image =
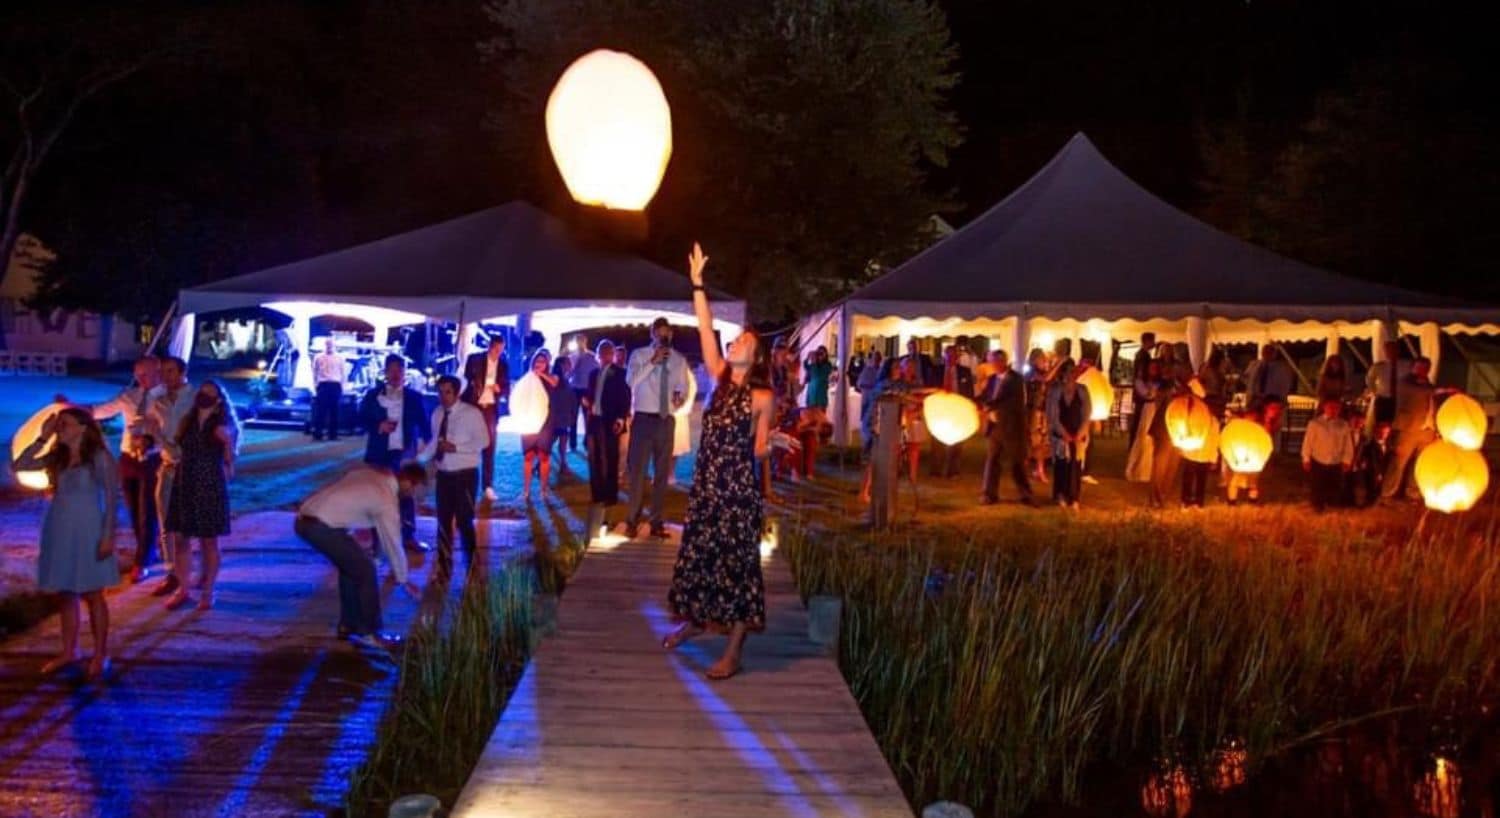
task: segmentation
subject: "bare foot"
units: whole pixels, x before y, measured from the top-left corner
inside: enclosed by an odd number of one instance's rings
[[[91,681],[97,681],[103,678],[109,669],[110,661],[107,656],[100,654],[95,654],[90,660],[87,671],[87,679]]]
[[[165,603],[166,609],[175,611],[193,603],[193,600],[185,588],[179,588]]]
[[[726,656],[722,657],[707,670],[706,677],[711,681],[724,681],[729,679],[741,672],[742,667],[737,657]]]
[[[683,623],[671,634],[663,640],[662,646],[668,650],[674,650],[682,644],[702,634],[704,629],[691,623]]]
[[[216,600],[214,592],[205,592],[200,597],[195,608],[200,611],[206,611],[210,610],[214,607]]]
[[[78,658],[76,652],[70,653],[63,653],[45,663],[40,670],[41,675],[51,675],[68,666],[76,662]]]

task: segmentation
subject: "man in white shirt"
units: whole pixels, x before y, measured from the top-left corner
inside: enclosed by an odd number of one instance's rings
[[[344,359],[336,353],[333,338],[325,338],[322,351],[313,359],[314,378],[316,386],[310,430],[315,439],[338,440],[338,417],[345,372]]]
[[[340,617],[338,635],[368,647],[385,649],[400,639],[381,633],[380,595],[376,564],[367,551],[350,535],[350,529],[375,528],[395,581],[415,599],[420,593],[408,577],[407,561],[401,543],[400,500],[411,497],[426,481],[426,470],[418,464],[405,464],[395,473],[366,466],[357,467],[312,495],[300,507],[293,527],[298,536],[333,562],[339,573]]]
[[[1310,475],[1312,505],[1317,512],[1329,506],[1339,504],[1342,493],[1343,477],[1352,465],[1354,458],[1354,442],[1347,423],[1341,416],[1342,400],[1331,398],[1324,401],[1320,407],[1320,414],[1309,422],[1304,433],[1301,452],[1304,470]]]
[[[1388,341],[1383,345],[1384,358],[1373,363],[1366,374],[1366,387],[1371,399],[1367,416],[1367,425],[1373,433],[1378,425],[1392,423],[1395,417],[1397,391],[1401,376],[1409,369],[1400,364],[1400,345],[1394,341]]]
[[[456,524],[462,545],[472,561],[476,542],[475,523],[475,501],[481,452],[490,444],[483,414],[477,407],[459,400],[461,383],[456,376],[446,375],[438,379],[439,406],[435,408],[430,421],[436,433],[419,456],[422,461],[436,463],[436,485],[437,543],[439,563],[445,570],[451,570],[453,531]]]
[[[631,352],[627,369],[628,382],[632,391],[634,411],[627,457],[629,473],[630,510],[624,523],[627,535],[636,536],[641,521],[640,516],[645,506],[645,477],[648,463],[653,471],[653,481],[650,526],[651,537],[664,538],[666,534],[663,513],[664,502],[672,460],[675,426],[673,411],[685,402],[690,374],[686,359],[671,347],[672,327],[665,317],[659,317],[652,324],[652,345]]]
[[[495,432],[498,419],[503,413],[510,383],[507,363],[503,356],[505,341],[503,334],[490,335],[487,352],[470,355],[465,363],[465,386],[461,398],[466,402],[479,408],[483,414],[489,434],[489,445],[482,451],[480,481],[484,488],[484,498],[493,502],[497,496],[494,489]]]
[[[148,416],[152,398],[151,391],[160,383],[161,369],[159,358],[145,356],[134,363],[133,383],[112,399],[85,409],[98,421],[121,414],[124,424],[119,462],[120,483],[137,545],[129,578],[131,582],[139,582],[147,576],[149,566],[156,564],[155,548],[161,538],[163,515],[157,512],[157,488],[161,464],[158,433],[150,427]],[[58,395],[57,400],[67,402],[65,396]]]
[[[177,441],[177,432],[184,418],[193,409],[196,392],[186,379],[186,363],[180,358],[167,356],[161,359],[161,382],[152,392],[152,402],[148,412],[148,424],[156,433],[161,445],[161,463],[156,486],[156,509],[159,517],[163,553],[169,555],[176,554],[176,537],[166,531],[166,521],[178,466],[181,459],[181,449]],[[175,573],[170,573],[152,592],[152,596],[166,596],[178,590],[179,581]]]

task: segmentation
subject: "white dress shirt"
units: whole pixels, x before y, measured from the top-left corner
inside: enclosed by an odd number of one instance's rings
[[[121,442],[121,453],[134,456],[136,452],[136,437],[143,432],[142,423],[147,417],[151,404],[151,393],[137,385],[132,385],[108,401],[91,406],[91,414],[95,420],[104,420],[119,414],[123,417],[124,427]]]
[[[345,366],[342,357],[335,353],[330,353],[325,351],[315,357],[313,363],[315,382],[319,384],[329,382],[342,384],[344,380]]]
[[[493,358],[486,354],[485,361],[486,367],[485,386],[477,398],[479,405],[485,407],[495,405],[495,395],[492,386],[496,383],[498,358]]]
[[[152,402],[148,411],[151,421],[159,430],[158,439],[162,447],[163,460],[169,464],[177,463],[181,456],[180,446],[176,441],[176,436],[183,419],[193,409],[197,391],[191,384],[185,382],[172,394],[165,384],[155,386],[151,392]]]
[[[459,400],[451,407],[437,406],[431,417],[433,436],[418,456],[424,462],[434,460],[438,452],[439,437],[444,413],[449,412],[446,440],[454,444],[456,450],[444,453],[442,459],[436,463],[439,472],[452,472],[478,468],[481,451],[489,445],[489,438],[483,413],[472,405]]]
[[[399,503],[399,486],[396,478],[387,471],[362,466],[349,471],[337,480],[319,490],[301,504],[297,513],[315,518],[329,527],[341,529],[375,528],[379,542],[397,582],[405,582],[409,573],[402,542]]]
[[[402,426],[402,422],[404,403],[404,390],[398,388],[394,393],[388,389],[384,389],[377,395],[377,402],[386,410],[387,420],[395,422],[395,428],[388,436],[388,450],[400,450],[404,448],[404,440]]]
[[[1351,465],[1354,458],[1354,450],[1353,439],[1346,421],[1341,418],[1330,419],[1320,414],[1309,422],[1306,428],[1302,445],[1302,459],[1306,462],[1315,462],[1322,465]]]
[[[661,406],[661,381],[663,366],[652,362],[655,346],[649,346],[632,351],[628,364],[628,378],[632,391],[634,411],[650,414],[666,415],[672,412],[673,406]],[[688,390],[689,369],[685,358],[674,350],[670,350],[665,367],[668,380],[667,393],[669,402],[674,393],[686,397]]]

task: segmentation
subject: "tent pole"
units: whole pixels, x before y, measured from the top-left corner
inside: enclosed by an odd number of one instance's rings
[[[454,341],[454,374],[463,372],[467,357],[466,332],[467,328],[466,317],[466,301],[460,301],[456,335]]]
[[[851,323],[847,305],[838,306],[837,370],[840,374],[838,381],[838,388],[835,394],[835,433],[839,442],[841,467],[843,458],[843,451],[849,446],[848,389],[847,365],[853,349],[851,334]]]
[[[161,339],[166,332],[166,328],[174,316],[178,308],[178,301],[174,300],[169,306],[163,315],[161,321],[157,326],[152,338],[143,354],[144,358],[153,355]]]
[[[1316,395],[1316,389],[1314,385],[1308,381],[1282,344],[1276,343],[1274,346],[1291,368],[1296,375],[1299,382],[1312,394]]]

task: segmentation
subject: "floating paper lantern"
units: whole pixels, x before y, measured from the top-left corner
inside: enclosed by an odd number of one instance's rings
[[[956,445],[974,435],[979,430],[980,420],[976,405],[971,400],[955,393],[939,391],[928,395],[923,402],[924,419],[929,433],[940,442],[946,445]]]
[[[1090,367],[1078,376],[1078,383],[1086,389],[1090,400],[1090,421],[1103,421],[1108,420],[1114,398],[1114,390],[1107,377],[1100,368]]]
[[[1477,451],[1482,448],[1487,431],[1488,419],[1481,405],[1471,397],[1465,394],[1460,393],[1451,395],[1443,402],[1436,415],[1437,430],[1443,439],[1463,449]]]
[[[48,405],[31,416],[15,433],[11,442],[11,457],[13,463],[28,446],[40,437],[42,428],[50,418],[68,405],[58,402]],[[24,488],[40,491],[51,487],[46,471],[15,471],[15,480]],[[55,442],[55,438],[43,447],[38,454],[43,455],[50,451]]]
[[[580,57],[560,77],[549,98],[544,117],[550,150],[572,197],[581,204],[633,211],[643,210],[657,191],[672,151],[670,108],[657,78],[645,64],[629,54],[601,49]]]
[[[1220,452],[1229,468],[1236,473],[1258,473],[1263,470],[1273,450],[1273,442],[1271,436],[1263,426],[1250,420],[1235,418],[1226,423],[1220,434]]]
[[[1211,464],[1217,462],[1219,456],[1220,434],[1219,423],[1215,420],[1211,420],[1206,434],[1201,445],[1194,449],[1181,449],[1182,457],[1191,462],[1203,464]]]
[[[1428,508],[1447,513],[1466,511],[1474,505],[1487,488],[1489,476],[1488,464],[1480,452],[1467,450],[1445,440],[1440,440],[1426,446],[1416,460],[1414,476]]]
[[[1171,440],[1178,449],[1185,451],[1201,450],[1206,444],[1216,422],[1206,402],[1191,395],[1182,395],[1172,400],[1167,406],[1165,422]]]
[[[546,387],[534,372],[528,372],[519,379],[511,391],[509,402],[510,414],[502,418],[499,425],[501,430],[524,435],[537,434],[546,422],[550,406]]]

